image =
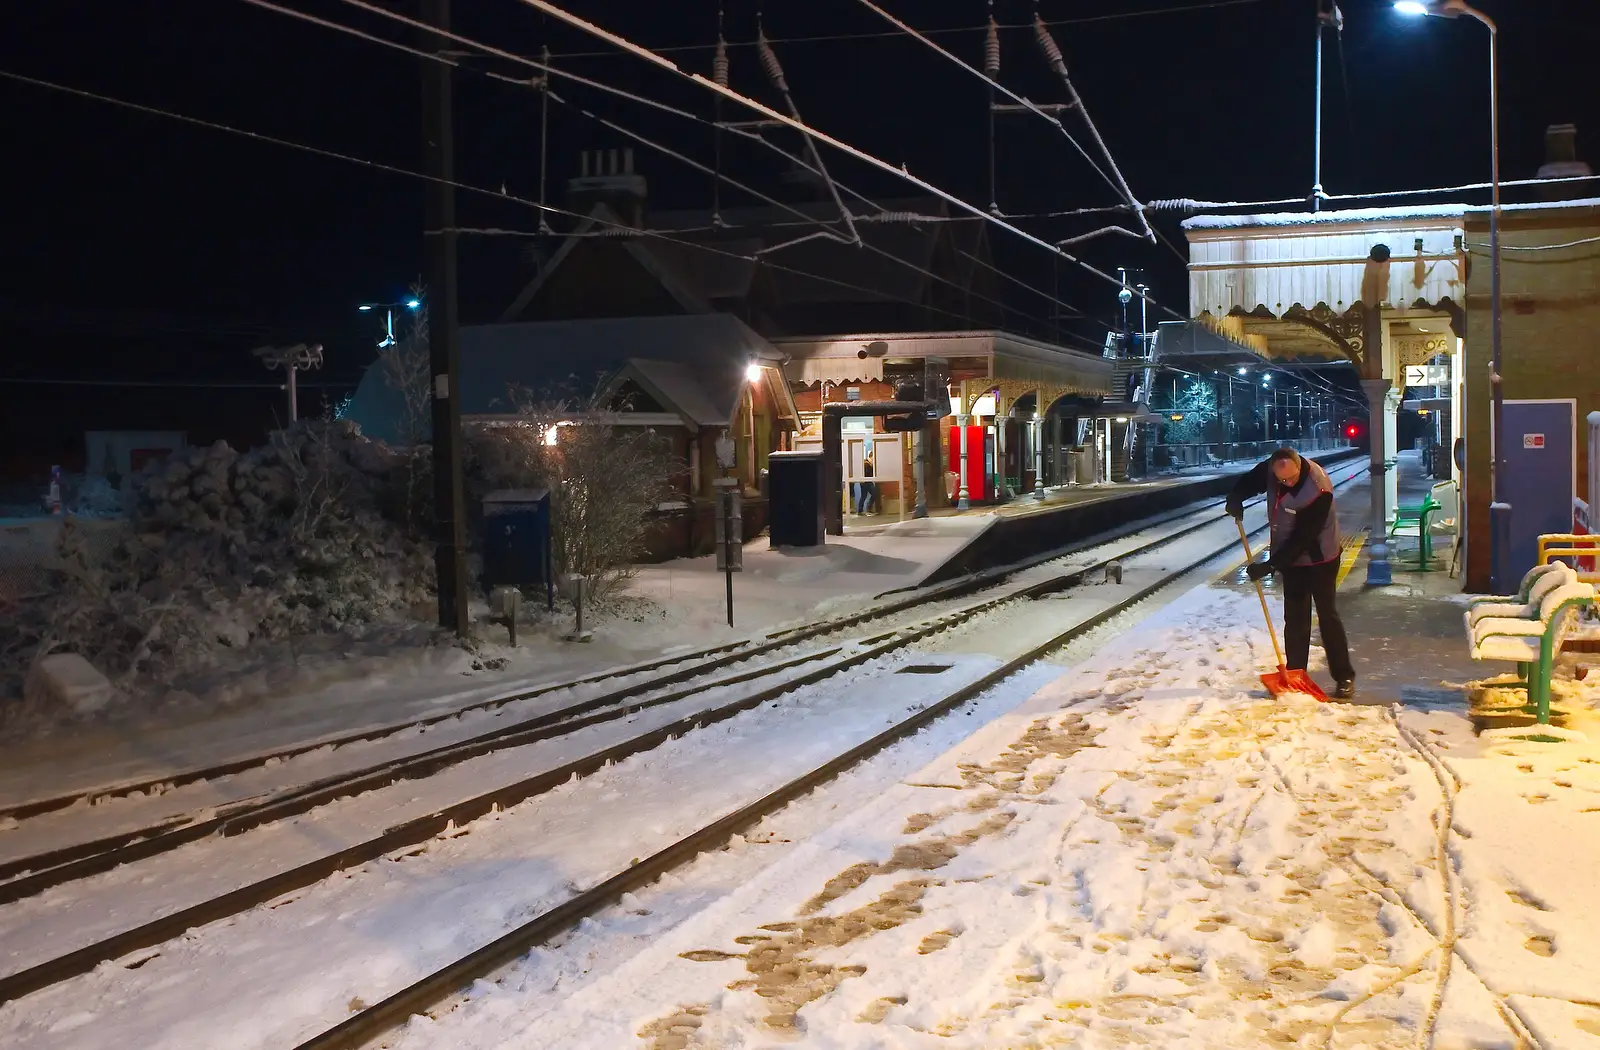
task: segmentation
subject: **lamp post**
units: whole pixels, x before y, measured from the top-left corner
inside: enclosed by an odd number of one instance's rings
[[[357,309],[362,312],[370,312],[382,308],[385,312],[385,339],[376,344],[382,349],[396,344],[393,327],[393,312],[395,308],[404,308],[414,312],[420,309],[422,304],[418,298],[411,298],[401,302],[387,303],[371,303],[361,304]]]
[[[1502,593],[1510,583],[1510,531],[1512,507],[1501,501],[1500,483],[1505,473],[1503,421],[1501,268],[1500,225],[1501,213],[1498,102],[1498,33],[1496,24],[1487,16],[1461,0],[1401,0],[1394,5],[1396,11],[1404,15],[1455,18],[1464,15],[1477,21],[1488,30],[1490,46],[1490,90],[1492,169],[1491,173],[1492,201],[1490,228],[1491,267],[1491,393],[1490,552],[1490,591]]]

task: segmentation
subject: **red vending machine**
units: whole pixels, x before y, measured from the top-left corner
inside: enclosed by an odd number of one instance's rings
[[[990,442],[988,438],[988,428],[978,425],[970,425],[966,428],[968,444],[966,484],[969,501],[981,501],[991,499],[993,494],[990,487]],[[961,461],[961,426],[951,426],[950,431],[948,473],[960,474]]]

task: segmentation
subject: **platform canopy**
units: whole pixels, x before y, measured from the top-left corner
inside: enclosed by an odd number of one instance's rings
[[[928,358],[946,359],[952,379],[962,381],[990,380],[1010,386],[1036,388],[1091,397],[1110,396],[1112,389],[1113,362],[1100,356],[1005,332],[985,330],[923,333],[887,333],[775,339],[772,343],[791,358],[785,373],[798,384],[882,381],[888,366],[917,364]]]
[[[1233,340],[1277,361],[1324,361],[1346,359],[1360,364],[1364,357],[1363,305],[1444,314],[1459,319],[1464,301],[1467,258],[1463,242],[1466,205],[1448,205],[1274,214],[1196,216],[1183,223],[1190,246],[1190,313]]]

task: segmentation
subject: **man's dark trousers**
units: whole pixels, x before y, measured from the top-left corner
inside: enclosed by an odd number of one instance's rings
[[[1352,681],[1355,677],[1350,657],[1347,636],[1336,606],[1336,592],[1340,562],[1335,559],[1318,565],[1286,567],[1282,569],[1285,621],[1286,666],[1291,669],[1305,669],[1308,663],[1313,609],[1314,604],[1331,675],[1336,682]]]

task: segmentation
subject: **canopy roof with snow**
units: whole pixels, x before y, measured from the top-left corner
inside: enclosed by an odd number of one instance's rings
[[[566,398],[585,403],[597,393],[603,398],[628,392],[645,395],[627,408],[653,417],[670,416],[690,430],[729,426],[737,414],[751,363],[760,363],[777,377],[770,387],[793,419],[793,406],[782,378],[782,356],[770,343],[732,315],[713,313],[669,316],[518,323],[463,327],[460,332],[460,399],[463,419],[488,419],[517,415],[519,401]],[[367,370],[345,414],[373,438],[399,440],[404,398],[389,380],[380,360]]]
[[[1190,246],[1190,313],[1215,323],[1218,334],[1275,359],[1360,361],[1364,350],[1359,305],[1458,313],[1464,301],[1467,259],[1464,243],[1465,204],[1447,204],[1418,207],[1374,208],[1324,212],[1196,216],[1183,223]]]
[[[774,343],[793,358],[787,373],[797,383],[882,381],[886,364],[918,362],[931,356],[949,361],[953,376],[969,372],[978,377],[1052,389],[1058,392],[1094,396],[1109,396],[1112,384],[1113,363],[1103,357],[1001,331],[970,331],[857,334],[819,338],[779,338]],[[877,353],[866,350],[870,344],[882,344]]]

